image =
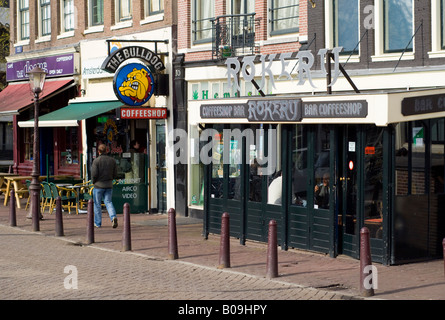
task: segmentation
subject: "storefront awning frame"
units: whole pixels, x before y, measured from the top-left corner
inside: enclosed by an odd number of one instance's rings
[[[80,120],[84,120],[117,108],[123,106],[122,102],[115,100],[117,101],[82,102],[71,102],[68,106],[39,117],[39,127],[69,127],[78,126]],[[34,127],[34,119],[18,122],[19,127]]]
[[[275,96],[256,98],[251,97],[208,100],[201,100],[189,101],[189,120],[191,124],[206,123],[238,123],[240,124],[255,123],[248,120],[249,110],[246,108],[246,116],[240,117],[203,117],[202,112],[202,106],[229,106],[246,105],[250,101],[254,101],[293,100],[300,99],[302,106],[312,103],[316,103],[328,105],[340,102],[353,102],[362,101],[367,104],[367,114],[365,115],[349,118],[342,116],[316,116],[306,117],[303,109],[302,116],[298,121],[259,121],[262,123],[280,123],[287,124],[291,123],[310,124],[374,124],[377,126],[388,126],[389,124],[416,120],[445,117],[445,112],[423,113],[407,116],[402,114],[402,101],[406,98],[418,97],[445,94],[445,88],[429,88],[418,90],[370,93],[350,94],[315,95],[297,96]]]

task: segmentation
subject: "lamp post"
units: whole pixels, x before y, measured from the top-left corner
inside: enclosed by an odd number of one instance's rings
[[[31,206],[30,204],[32,220],[33,231],[39,231],[40,229],[39,225],[40,213],[40,183],[39,179],[40,173],[40,164],[39,157],[40,159],[39,144],[39,130],[38,126],[39,110],[39,96],[43,89],[45,81],[46,72],[39,67],[35,67],[34,69],[27,73],[29,77],[30,88],[34,96],[34,129],[33,152],[33,167],[31,175],[32,179],[29,189],[31,194]]]

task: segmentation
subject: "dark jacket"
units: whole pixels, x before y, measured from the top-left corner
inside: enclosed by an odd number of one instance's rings
[[[113,179],[117,179],[117,166],[116,162],[112,157],[102,154],[93,161],[92,166],[92,182],[94,187],[104,189],[113,188]]]

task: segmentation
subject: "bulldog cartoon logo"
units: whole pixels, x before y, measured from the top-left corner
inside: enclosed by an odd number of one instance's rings
[[[121,101],[128,105],[134,106],[138,106],[142,105],[148,101],[153,93],[154,89],[154,81],[151,72],[144,65],[133,63],[123,67],[116,73],[114,86],[116,94]]]

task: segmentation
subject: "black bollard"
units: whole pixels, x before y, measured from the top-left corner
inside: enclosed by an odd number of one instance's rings
[[[169,234],[168,241],[168,247],[169,259],[173,260],[178,258],[177,234],[176,227],[176,214],[175,209],[171,208],[168,212],[168,230]]]
[[[221,232],[220,249],[219,264],[218,268],[220,269],[225,268],[230,268],[230,232],[229,215],[226,211],[222,216],[221,223]]]
[[[10,226],[13,227],[17,226],[16,219],[16,207],[15,198],[15,194],[14,190],[11,190],[10,193],[10,207],[9,214]]]
[[[57,197],[56,200],[56,205],[55,224],[55,236],[64,236],[63,224],[62,209],[62,202],[60,197]]]
[[[86,244],[90,244],[94,243],[94,208],[93,210],[94,203],[92,199],[91,198],[88,202],[87,221],[87,237]]]
[[[360,232],[360,292],[362,296],[367,297],[374,296],[374,290],[372,280],[372,264],[370,248],[370,239],[369,230],[367,227],[363,227]]]
[[[271,220],[269,223],[268,245],[267,252],[267,262],[266,266],[267,272],[266,277],[269,279],[273,278],[278,277],[278,264],[277,241],[277,224],[275,220]]]
[[[125,203],[123,207],[124,224],[123,231],[123,236],[122,243],[123,251],[131,251],[131,238],[130,217],[130,207],[129,203]]]

